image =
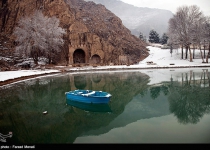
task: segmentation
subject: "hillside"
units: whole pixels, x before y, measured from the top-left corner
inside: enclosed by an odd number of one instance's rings
[[[87,1],[92,1],[98,4],[101,4],[111,11],[120,18],[125,26],[130,30],[133,35],[139,36],[140,31],[141,32],[148,38],[150,29],[153,29],[158,32],[161,37],[163,33],[167,31],[168,24],[168,20],[173,16],[172,12],[168,11],[169,10],[155,9],[143,7],[136,7],[132,5],[124,3],[124,2],[117,0],[84,0]]]
[[[2,1],[1,7],[0,24],[1,35],[0,44],[0,55],[6,57],[10,54],[13,59],[12,53],[13,55],[16,44],[15,46],[15,39],[12,35],[14,28],[18,25],[18,21],[23,17],[27,16],[32,15],[35,10],[39,10],[43,12],[43,14],[49,17],[56,16],[60,21],[60,26],[66,30],[66,46],[64,50],[69,52],[66,56],[58,55],[58,57],[61,57],[61,62],[65,62],[65,57],[69,57],[69,64],[74,64],[77,60],[81,60],[77,63],[89,64],[90,63],[96,63],[97,65],[120,64],[131,64],[136,63],[144,59],[148,54],[145,43],[138,38],[132,35],[129,29],[126,28],[122,23],[121,19],[114,14],[109,10],[102,5],[96,4],[92,2],[86,2],[82,0],[23,0],[19,1]]]

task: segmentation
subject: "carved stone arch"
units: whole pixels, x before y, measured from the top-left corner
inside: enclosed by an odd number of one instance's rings
[[[85,51],[83,49],[79,48],[78,48],[74,50],[73,55],[73,62],[74,64],[81,63],[86,63],[86,58],[85,60],[86,56]]]
[[[90,63],[94,64],[98,64],[101,63],[101,59],[99,55],[95,54],[91,57],[90,62]]]
[[[100,56],[101,59],[104,59],[104,55],[105,55],[103,51],[101,50],[97,50],[91,54],[91,56],[96,55]]]
[[[92,55],[91,53],[91,57],[90,62],[95,64],[102,63],[103,63],[104,57],[104,52],[102,50],[99,50],[95,51]]]

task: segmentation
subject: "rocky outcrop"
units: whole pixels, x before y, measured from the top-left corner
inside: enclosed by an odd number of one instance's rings
[[[60,21],[60,26],[66,29],[67,35],[68,49],[69,64],[81,63],[88,64],[99,64],[103,65],[114,64],[131,64],[136,63],[148,56],[148,54],[145,43],[135,36],[131,34],[130,30],[125,27],[120,19],[102,5],[91,2],[86,2],[82,0],[3,0],[1,6],[1,10],[0,16],[1,20],[0,24],[1,36],[2,37],[1,41],[8,38],[7,44],[9,49],[14,49],[15,45],[14,46],[15,40],[12,36],[14,28],[17,24],[18,20],[22,17],[32,14],[36,9],[42,10],[43,13],[48,16],[56,16]]]

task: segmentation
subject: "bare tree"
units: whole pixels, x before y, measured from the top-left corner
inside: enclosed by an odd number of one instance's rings
[[[183,40],[181,35],[182,34],[177,31],[178,27],[177,25],[175,15],[173,19],[172,17],[169,21],[169,27],[168,32],[167,34],[169,38],[167,43],[168,45],[172,45],[174,48],[175,44],[178,48],[178,45],[181,45],[181,51],[182,49],[181,54],[182,52],[181,56],[181,59],[183,59],[183,52],[184,54],[183,49],[183,44],[184,46]],[[174,34],[175,33],[177,34]]]
[[[196,22],[193,23],[193,28],[191,30],[191,40],[193,44],[193,45],[197,45],[199,47],[202,60],[202,62],[204,62],[204,58],[202,52],[202,44],[201,46],[203,39],[204,41],[204,36],[205,32],[204,28],[204,24],[206,20],[205,17],[201,17],[197,19]]]
[[[206,21],[206,17],[201,13],[203,12],[200,12],[199,8],[194,6],[193,8],[192,6],[191,13],[191,17],[193,17],[193,20],[192,18],[190,24],[191,22],[190,35],[190,40],[193,45],[197,45],[199,47],[202,60],[202,62],[204,62],[204,58],[202,52],[202,47],[201,49],[202,45],[201,46],[203,40],[204,42],[205,40],[205,33],[206,31],[204,27]]]
[[[206,56],[206,63],[208,63],[208,59],[210,55],[210,17],[206,17],[206,19],[203,26],[203,33],[205,41],[207,41],[208,45],[208,54]]]
[[[190,58],[190,62],[192,62],[192,53],[190,47],[191,43],[192,44],[195,37],[195,32],[193,33],[195,25],[199,19],[200,21],[202,17],[203,19],[203,15],[199,8],[195,5],[191,5],[193,6],[186,6],[180,7],[178,8],[176,13],[169,21],[169,30],[168,28],[169,38],[174,36],[172,35],[176,35],[177,39],[177,43],[178,41],[180,45],[184,46],[186,50],[186,54],[185,59],[187,59],[188,50],[189,50]]]
[[[61,49],[58,48],[63,44],[63,42],[62,35],[65,34],[65,30],[64,30],[60,27],[59,26],[59,21],[56,17],[48,18],[49,17],[43,15],[41,11],[35,11],[35,12],[32,16],[23,18],[18,22],[19,27],[16,27],[13,34],[16,36],[16,41],[18,42],[18,46],[16,48],[16,53],[17,53],[23,57],[32,57],[33,59],[35,64],[38,64],[39,57],[44,55],[45,53],[48,57],[50,63],[52,58],[52,53],[56,52]]]
[[[179,15],[178,11],[177,14],[174,15],[173,18],[172,17],[169,21],[168,35],[169,39],[168,42],[173,45],[175,43],[176,43],[182,46],[182,56],[181,56],[183,60],[183,44],[184,46],[183,33],[181,27],[180,29],[181,25],[182,22],[184,21],[179,21],[183,19],[181,19],[181,15]]]

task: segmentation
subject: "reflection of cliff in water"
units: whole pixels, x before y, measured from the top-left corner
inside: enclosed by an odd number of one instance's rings
[[[12,131],[14,135],[10,142],[15,143],[71,143],[80,135],[85,132],[106,126],[124,111],[126,105],[131,101],[133,97],[147,89],[148,77],[145,75],[138,72],[129,72],[125,74],[123,73],[100,74],[100,76],[95,76],[95,74],[83,74],[73,75],[69,74],[58,77],[49,77],[31,80],[19,83],[7,88],[0,90],[0,94],[2,95],[2,99],[0,107],[1,112],[0,117],[0,133],[4,134],[5,131]],[[75,80],[80,80],[79,86],[85,86],[85,89],[100,90],[109,92],[113,95],[111,99],[110,107],[113,113],[105,113],[89,112],[73,107],[66,106],[65,92],[67,91],[76,89]],[[47,115],[42,114],[43,111],[48,111]],[[3,93],[7,93],[9,95],[4,95]],[[10,95],[8,91],[12,93]]]
[[[75,76],[74,79],[74,83],[76,88],[79,89],[84,89],[87,85],[86,80],[86,76]]]
[[[19,83],[7,88],[1,88],[0,93],[1,97],[0,104],[0,133],[5,134],[9,131],[13,132],[13,138],[10,139],[12,143],[73,143],[78,136],[94,134],[96,135],[105,133],[114,128],[121,127],[141,119],[146,119],[163,116],[172,113],[176,116],[181,123],[195,123],[199,121],[205,113],[209,113],[210,102],[209,87],[206,83],[209,83],[209,78],[205,75],[205,83],[201,78],[201,73],[197,74],[183,74],[183,80],[179,81],[173,81],[173,76],[170,82],[163,82],[157,85],[148,85],[149,77],[139,72],[127,72],[125,73],[91,73],[72,75],[74,74],[63,74],[57,77],[49,77],[31,80]],[[79,85],[85,89],[100,90],[109,92],[113,95],[109,104],[113,113],[95,112],[91,112],[66,105],[65,92],[71,90],[77,89],[78,84],[74,84],[80,79]],[[46,116],[41,113],[46,110],[49,112]],[[204,80],[204,73],[202,77]]]

